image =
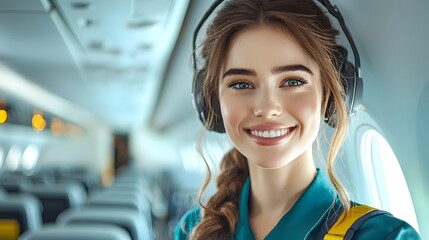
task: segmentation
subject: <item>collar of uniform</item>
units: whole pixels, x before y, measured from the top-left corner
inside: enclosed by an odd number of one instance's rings
[[[330,208],[336,197],[337,193],[330,183],[326,176],[318,169],[317,174],[315,178],[303,194],[294,205],[280,220],[271,232],[266,236],[265,240],[276,239],[305,239],[309,232],[315,229],[322,219],[326,218],[327,212]],[[255,239],[249,224],[248,209],[248,201],[250,189],[250,177],[245,182],[240,196],[239,219],[236,230],[235,238],[236,240],[247,239]]]

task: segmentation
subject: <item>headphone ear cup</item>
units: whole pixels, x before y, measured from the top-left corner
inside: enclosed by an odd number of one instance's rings
[[[355,92],[353,88],[354,88],[357,75],[354,65],[350,62],[348,61],[347,54],[348,56],[347,50],[343,47],[339,46],[339,47],[341,54],[341,61],[339,67],[338,65],[341,76],[341,80],[345,95],[345,99],[344,99],[346,104],[347,112],[350,113],[353,107],[352,104],[353,104],[352,100],[354,92]]]
[[[198,117],[203,124],[208,130],[223,133],[225,132],[223,121],[221,114],[219,100],[217,99],[212,99],[213,104],[214,108],[214,118],[212,124],[209,126],[207,126],[207,121],[209,113],[209,105],[205,98],[203,94],[203,88],[205,76],[205,70],[200,70],[196,72],[193,83],[193,105]]]
[[[204,79],[203,72],[204,71],[200,70],[195,73],[194,77],[192,91],[193,99],[193,106],[196,113],[198,117],[204,125],[206,121],[206,117],[204,113],[205,105],[204,99],[203,98],[202,87]]]
[[[214,120],[210,130],[220,133],[224,133],[226,132],[223,121],[222,117],[221,112],[220,106],[219,99],[214,99]]]

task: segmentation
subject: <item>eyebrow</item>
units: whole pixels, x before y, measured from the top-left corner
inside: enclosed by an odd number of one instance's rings
[[[288,65],[278,66],[272,69],[271,72],[274,74],[283,73],[281,72],[296,71],[303,71],[308,73],[312,75],[313,75],[312,71],[310,69],[303,65],[298,64],[296,65]]]
[[[303,71],[313,75],[313,73],[310,69],[303,65],[298,64],[296,65],[287,65],[277,66],[275,67],[270,71],[274,74],[278,74],[283,72],[298,71]],[[253,76],[257,76],[256,71],[250,69],[232,68],[230,69],[224,73],[223,78],[225,78],[232,75],[238,75]]]
[[[230,69],[224,73],[223,78],[225,78],[232,75],[240,75],[253,76],[257,76],[256,71],[249,69],[242,69],[236,68],[232,68]]]

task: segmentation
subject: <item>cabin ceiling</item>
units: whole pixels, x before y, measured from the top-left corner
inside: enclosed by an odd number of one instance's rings
[[[113,132],[127,132],[137,124],[143,124],[149,120],[154,112],[158,94],[162,89],[163,77],[182,25],[189,4],[189,0],[64,0],[41,0],[37,1],[17,0],[0,0],[0,63],[8,66],[30,81],[87,111],[112,128]]]

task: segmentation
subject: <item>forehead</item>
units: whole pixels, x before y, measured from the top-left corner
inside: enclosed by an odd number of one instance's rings
[[[275,66],[293,64],[301,64],[310,68],[313,70],[318,70],[317,64],[307,53],[293,36],[288,31],[281,29],[268,26],[258,26],[258,27],[247,29],[240,32],[234,36],[229,45],[229,46],[224,63],[224,69],[235,67],[252,68],[257,70],[261,67],[266,66],[270,67]]]

